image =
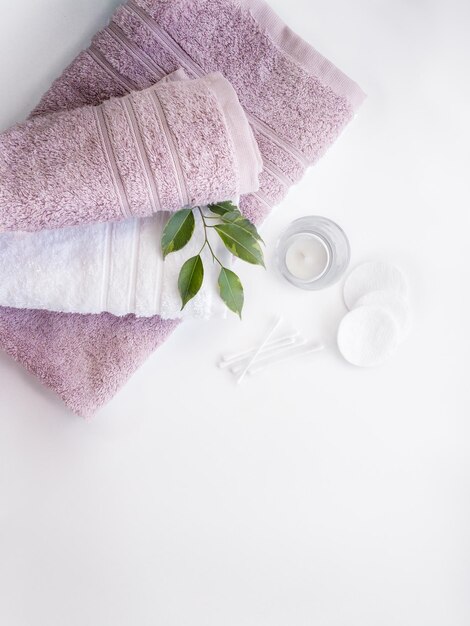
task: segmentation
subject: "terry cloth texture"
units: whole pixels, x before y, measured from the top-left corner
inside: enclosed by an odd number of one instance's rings
[[[49,312],[46,317],[40,312],[2,308],[0,319],[0,341],[5,350],[63,398],[70,409],[87,418],[94,414],[97,407],[107,403],[135,371],[137,366],[165,341],[178,322],[169,320],[163,325],[158,317],[137,319],[133,315],[120,318],[108,314],[96,315],[68,315]],[[112,375],[103,380],[104,373],[112,370]],[[15,323],[10,323],[9,314],[14,317]],[[83,347],[85,337],[87,347],[86,352]],[[102,333],[105,321],[107,332]],[[72,360],[73,372],[69,369]],[[5,317],[9,323],[4,323]]]
[[[0,234],[0,271],[3,279],[0,283],[0,305],[8,307],[27,309],[42,309],[59,312],[96,313],[107,312],[122,316],[132,313],[140,317],[159,315],[164,319],[226,317],[227,310],[216,291],[217,279],[217,267],[211,263],[206,263],[204,284],[198,294],[181,310],[181,299],[177,287],[179,270],[187,258],[198,253],[203,243],[203,229],[197,211],[194,216],[198,224],[189,244],[182,250],[172,253],[164,263],[159,244],[163,228],[172,213],[158,211],[154,216],[142,219],[136,218],[96,225],[89,225],[34,232],[16,232]],[[233,120],[240,114],[239,105],[233,95],[234,91],[228,91],[228,97],[220,100],[225,116],[230,115],[231,107],[235,104]],[[231,266],[231,256],[218,238],[212,244],[216,254],[225,266]],[[183,71],[179,70],[164,78],[161,82],[188,79]],[[251,162],[252,171],[256,173],[256,163]],[[247,128],[245,119],[242,119],[244,132]],[[247,135],[249,148],[252,136]],[[252,160],[249,153],[245,162]],[[209,257],[208,250],[202,254]]]
[[[79,55],[42,99],[34,114],[39,115],[84,105],[97,105],[106,99],[149,87],[159,78],[181,67],[192,77],[218,70],[232,83],[251,124],[263,158],[260,191],[242,198],[242,207],[247,216],[259,221],[284,196],[289,187],[300,179],[306,168],[328,148],[351,118],[363,98],[362,90],[309,45],[294,34],[262,0],[139,0],[120,7],[107,27],[95,37],[90,47]],[[79,414],[90,415],[105,402],[175,326],[160,319],[115,318],[105,315],[84,317],[74,315],[1,309],[0,314],[1,346],[60,395],[67,405]],[[49,338],[27,331],[33,325],[47,330],[60,325],[61,331]],[[155,333],[154,345],[147,338]]]
[[[153,217],[94,225],[80,226],[30,233],[0,233],[0,305],[24,309],[43,309],[60,312],[96,313],[107,312],[120,316],[132,313],[140,317],[159,315],[164,319],[225,317],[227,310],[217,291],[218,265],[213,263],[207,246],[202,254],[205,268],[203,285],[197,295],[181,310],[181,299],[178,289],[178,279],[180,268],[187,259],[199,253],[204,242],[204,230],[197,210],[195,214],[196,226],[190,242],[181,250],[171,253],[164,262],[159,244],[163,228],[171,213],[159,212]],[[218,237],[211,242],[214,252],[225,266],[230,267],[232,257]]]
[[[261,159],[252,133],[234,90],[219,72],[194,80],[167,81],[120,98],[113,98],[97,106],[86,106],[69,111],[61,111],[28,120],[0,135],[0,230],[17,231],[38,230],[148,216],[159,211],[173,211],[185,206],[203,205],[257,190]]]

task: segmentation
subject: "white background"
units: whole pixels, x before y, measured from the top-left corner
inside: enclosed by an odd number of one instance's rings
[[[470,383],[470,229],[469,196],[470,8],[465,0],[272,0],[273,7],[300,33],[362,86],[369,98],[339,141],[265,223],[262,233],[268,244],[269,270],[243,269],[247,303],[244,322],[187,323],[139,370],[123,391],[89,424],[69,414],[51,393],[3,354],[0,358],[0,620],[1,626],[466,626],[470,623],[469,452]],[[358,370],[342,361],[335,348],[335,331],[344,311],[338,286],[321,293],[303,293],[280,281],[273,266],[272,251],[279,234],[292,218],[318,213],[336,220],[350,236],[354,263],[381,258],[401,265],[410,280],[415,316],[414,332],[393,360],[378,370]],[[52,81],[105,21],[118,0],[0,0],[0,127],[23,119]],[[238,387],[214,365],[219,354],[248,346],[260,338],[278,312],[307,336],[324,340],[329,349],[321,355],[278,366]]]

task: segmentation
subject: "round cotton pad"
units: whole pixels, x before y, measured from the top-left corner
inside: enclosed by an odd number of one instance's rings
[[[378,262],[369,262],[356,267],[349,275],[345,282],[343,293],[346,306],[350,310],[354,307],[359,299],[366,294],[373,291],[382,290],[392,291],[402,296],[406,296],[408,290],[406,280],[400,270],[394,266],[386,263]]]
[[[340,324],[338,332],[338,346],[341,353],[348,362],[360,367],[371,367],[380,365],[393,355],[397,348],[399,343],[400,332],[397,324],[389,312],[379,306],[363,306],[355,309],[345,316]]]
[[[399,327],[400,335],[400,339],[403,339],[409,332],[411,324],[411,309],[407,300],[396,292],[388,290],[377,290],[366,294],[357,301],[354,308],[362,306],[378,306],[386,310],[394,319]]]

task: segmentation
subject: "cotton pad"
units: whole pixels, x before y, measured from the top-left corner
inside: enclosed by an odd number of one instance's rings
[[[397,322],[387,310],[378,306],[362,306],[353,310],[345,316],[340,324],[338,332],[338,348],[345,359],[354,365],[361,367],[371,367],[381,365],[396,352],[400,339],[400,332]]]
[[[378,306],[386,310],[394,319],[399,327],[400,335],[400,339],[403,339],[409,332],[411,324],[411,308],[409,302],[404,297],[393,291],[387,290],[377,290],[366,294],[358,299],[354,307],[355,308],[362,306]]]
[[[383,262],[369,262],[358,266],[351,273],[345,281],[343,293],[344,301],[349,310],[353,309],[361,297],[373,291],[391,291],[405,298],[408,290],[407,282],[400,270],[394,266]]]

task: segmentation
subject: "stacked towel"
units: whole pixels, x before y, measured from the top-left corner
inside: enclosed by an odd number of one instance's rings
[[[232,83],[251,124],[261,152],[264,166],[259,191],[242,198],[241,207],[250,219],[261,220],[285,194],[289,187],[300,179],[307,166],[316,161],[350,120],[363,95],[359,88],[322,56],[288,29],[262,0],[138,0],[129,2],[118,10],[109,25],[95,37],[90,48],[79,55],[44,97],[35,112],[35,116],[85,105],[98,105],[106,99],[149,87],[163,76],[182,66],[192,78],[218,70]],[[139,365],[175,329],[175,322],[158,318],[114,317],[107,314],[88,316],[2,309],[0,313],[0,346],[57,392],[71,409],[82,415],[90,415],[113,395]]]
[[[206,263],[206,279],[199,293],[181,311],[181,299],[177,287],[179,270],[187,258],[198,253],[203,243],[203,231],[198,212],[194,212],[197,226],[189,244],[182,250],[175,252],[164,262],[159,244],[164,226],[172,213],[158,210],[153,217],[33,232],[15,232],[0,234],[0,305],[8,307],[79,313],[96,313],[107,312],[122,316],[132,313],[140,317],[159,315],[164,319],[226,317],[226,310],[215,289],[217,283],[216,266]],[[261,164],[259,153],[251,131],[233,90],[219,74],[208,77],[202,82],[214,85],[229,134],[235,137],[233,157],[238,165],[227,172],[229,181],[238,175],[237,185],[241,191],[246,187],[256,187]],[[142,186],[143,195],[157,189],[157,181],[167,191],[172,189],[178,208],[182,200],[177,196],[181,188],[170,184],[177,174],[171,168],[165,181],[159,175],[151,187]],[[46,140],[34,157],[37,163],[45,153],[51,188],[58,193]],[[223,243],[217,238],[212,247],[225,266],[230,266],[231,259]],[[155,153],[155,145],[150,145],[148,151],[140,152],[139,146],[133,144],[140,163]],[[167,76],[160,83],[188,80],[182,69]],[[83,192],[83,180],[77,179],[74,200],[80,213],[84,206],[78,205],[76,193]],[[9,160],[4,161],[3,168],[11,167],[10,175],[18,188],[18,180]],[[0,145],[7,143],[6,138],[19,132],[13,129],[0,138]],[[55,153],[56,166],[62,170],[64,159]],[[103,206],[92,202],[88,205],[92,213]],[[143,211],[158,207],[151,203],[142,206]],[[41,175],[33,189],[45,184]],[[25,154],[20,165],[31,160],[30,154]],[[146,97],[144,92],[131,95],[137,99]],[[200,147],[213,153],[213,144]],[[129,170],[122,173],[128,187]],[[72,153],[67,152],[67,163],[73,163]],[[27,190],[29,202],[32,194],[29,184]],[[39,221],[51,217],[38,214]],[[218,141],[229,136],[223,131]],[[77,140],[72,137],[72,145],[76,150]],[[71,166],[72,178],[76,178],[76,171]],[[205,249],[203,256],[208,261],[209,253]],[[148,128],[152,115],[144,121]],[[8,186],[4,185],[5,193],[10,193]],[[168,128],[162,125],[162,133]],[[125,102],[122,97],[117,104]],[[165,161],[159,160],[156,167]],[[131,197],[136,195],[131,188]]]
[[[204,242],[204,233],[199,214],[195,212],[196,227],[190,242],[181,250],[168,255],[164,262],[159,244],[164,226],[170,214],[160,211],[153,217],[28,233],[8,233],[0,235],[0,305],[25,309],[42,309],[59,312],[94,313],[108,312],[120,317],[132,313],[139,317],[159,315],[163,319],[193,318],[204,319],[226,317],[226,308],[217,292],[218,266],[213,263],[207,247],[202,253],[205,269],[204,283],[198,294],[181,311],[181,298],[177,288],[179,271],[186,260],[199,253]],[[231,267],[231,256],[218,237],[212,243],[215,254],[226,267]]]
[[[88,106],[34,118],[0,135],[0,231],[40,230],[97,222],[107,222],[134,217],[143,217],[159,211],[173,211],[185,206],[197,206],[219,201],[258,189],[261,160],[253,135],[233,88],[220,73],[212,73],[201,79],[165,81],[141,91],[109,100],[98,106]]]

